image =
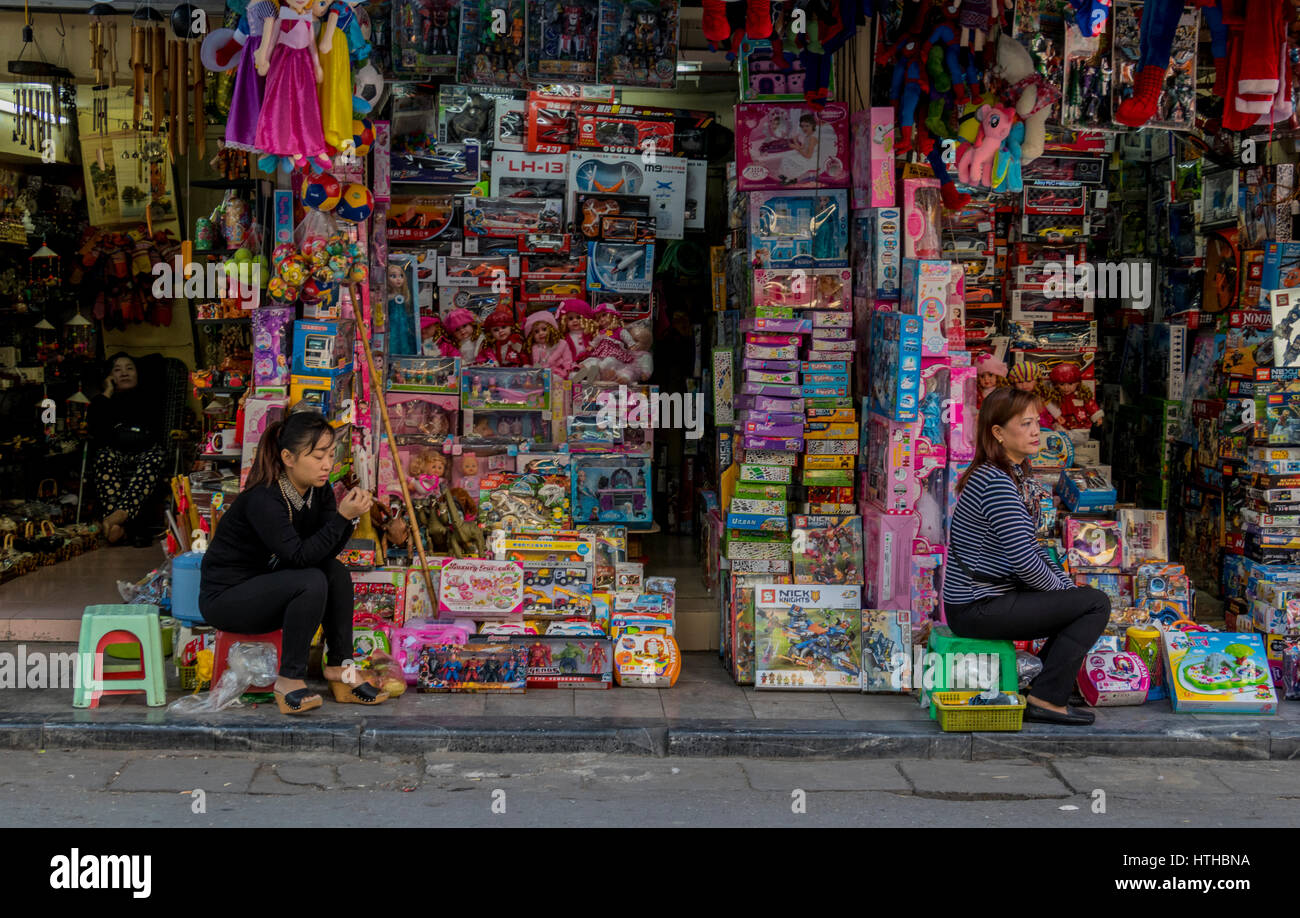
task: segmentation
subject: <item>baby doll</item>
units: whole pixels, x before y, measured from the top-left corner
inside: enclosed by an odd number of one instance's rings
[[[463,308],[456,308],[447,313],[443,323],[445,329],[451,335],[461,357],[467,365],[475,363],[482,344],[482,338],[472,313]]]
[[[412,499],[440,495],[442,480],[446,472],[446,457],[432,448],[422,448],[413,453],[407,468],[408,483]]]
[[[1060,430],[1088,430],[1094,425],[1101,425],[1104,420],[1104,414],[1088,388],[1082,387],[1083,376],[1079,367],[1072,363],[1063,363],[1053,368],[1049,377],[1056,391],[1046,405],[1055,420],[1055,427]]]
[[[525,362],[524,343],[522,338],[515,329],[513,316],[508,308],[498,308],[484,321],[485,339],[477,355],[476,363],[506,367],[523,366]]]
[[[532,366],[549,367],[556,378],[567,379],[574,365],[569,347],[561,341],[558,326],[554,316],[548,311],[543,310],[532,314],[526,319],[524,328],[530,347]]]
[[[421,328],[421,351],[425,357],[460,357],[460,351],[448,338],[440,320],[437,316],[422,316],[420,320]]]
[[[986,396],[999,386],[1000,380],[1005,379],[1008,369],[1005,362],[989,354],[982,354],[976,360],[978,390],[977,401],[977,407],[981,405]]]
[[[562,301],[557,312],[557,319],[561,329],[563,343],[569,348],[574,365],[579,364],[587,357],[595,329],[595,325],[591,307],[584,300],[570,298]]]
[[[624,345],[630,344],[630,337],[625,334],[621,317],[617,309],[611,303],[602,303],[594,309],[593,313],[596,326],[595,339],[608,338]]]

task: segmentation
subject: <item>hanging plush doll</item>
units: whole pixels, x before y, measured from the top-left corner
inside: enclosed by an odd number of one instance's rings
[[[256,62],[267,22],[275,22],[278,10],[275,0],[253,0],[248,6],[233,32],[225,31],[226,39],[211,51],[211,62],[221,69],[237,66],[234,87],[226,122],[225,147],[254,152],[257,127],[264,94],[265,79],[258,71]],[[205,40],[205,58],[209,43]]]
[[[743,39],[768,39],[772,33],[770,0],[702,0],[702,29],[713,50],[726,45],[728,60],[734,60]]]
[[[284,172],[291,172],[295,166],[308,166],[315,171],[322,171],[330,166],[321,123],[320,99],[317,84],[325,77],[313,38],[313,18],[310,0],[286,0],[276,19],[268,21],[258,56],[258,72],[266,76],[265,94],[257,126],[255,146],[264,153],[258,164],[264,172],[273,172],[277,166]]]
[[[321,117],[324,140],[331,152],[338,152],[349,146],[352,138],[353,100],[353,85],[350,43],[357,17],[351,6],[344,0],[315,0],[312,13],[323,22],[318,47],[320,64],[324,74],[320,87]]]
[[[1142,127],[1154,116],[1164,84],[1176,31],[1183,12],[1183,0],[1146,0],[1141,9],[1141,18],[1138,67],[1133,95],[1123,101],[1116,110],[1114,119],[1117,123],[1132,127]],[[1255,104],[1254,117],[1243,120],[1239,127],[1229,127],[1229,108],[1225,107],[1224,128],[1243,129],[1253,123],[1260,113],[1271,108],[1271,98],[1277,88],[1278,48],[1286,33],[1282,10],[1283,0],[1265,0],[1251,5],[1250,33],[1257,41],[1240,62],[1245,94],[1252,94]],[[1194,6],[1211,6],[1214,0],[1194,0]]]

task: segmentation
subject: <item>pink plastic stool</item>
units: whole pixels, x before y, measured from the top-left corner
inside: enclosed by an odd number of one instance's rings
[[[238,642],[270,643],[275,647],[277,658],[277,666],[281,657],[282,645],[282,630],[261,634],[241,634],[217,630],[214,657],[214,670],[211,685],[214,689],[226,668],[227,658],[231,647]],[[274,680],[264,686],[250,686],[247,691],[269,692],[273,690]]]

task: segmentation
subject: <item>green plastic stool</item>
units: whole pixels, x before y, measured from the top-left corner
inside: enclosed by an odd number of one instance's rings
[[[925,664],[934,680],[932,688],[922,693],[922,702],[928,702],[931,719],[937,719],[937,708],[930,697],[934,692],[978,689],[977,685],[956,686],[954,669],[957,662],[949,655],[962,654],[977,654],[996,655],[998,662],[999,688],[1005,692],[1018,692],[1018,680],[1014,644],[1008,640],[987,640],[957,637],[947,625],[936,625],[930,632],[928,650],[933,656],[926,657]]]
[[[92,605],[84,609],[79,641],[77,676],[73,703],[74,707],[97,708],[103,695],[145,692],[147,706],[162,706],[166,703],[162,640],[158,607],[149,605]],[[115,671],[105,666],[105,653],[109,645],[132,643],[140,646],[140,668],[127,671]]]

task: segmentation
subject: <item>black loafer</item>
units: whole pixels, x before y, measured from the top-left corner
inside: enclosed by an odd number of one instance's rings
[[[1086,726],[1094,723],[1095,717],[1091,712],[1071,710],[1067,708],[1069,712],[1064,714],[1030,703],[1026,707],[1024,719],[1029,721],[1067,726]]]

